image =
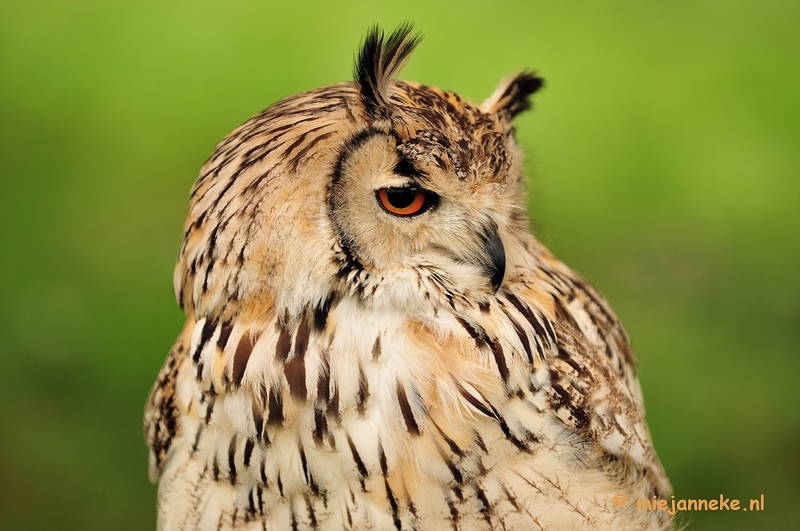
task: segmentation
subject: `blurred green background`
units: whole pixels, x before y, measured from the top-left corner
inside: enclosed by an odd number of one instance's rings
[[[800,529],[800,347],[800,3],[792,1],[560,2],[289,2],[3,1],[0,9],[0,525],[4,530],[154,530],[156,487],[148,483],[141,420],[145,399],[183,320],[172,293],[172,273],[191,184],[217,141],[247,118],[283,96],[351,78],[353,53],[372,22],[390,28],[412,19],[425,38],[402,77],[454,90],[479,103],[503,76],[526,67],[535,68],[548,80],[534,111],[519,119],[518,134],[528,154],[531,214],[539,238],[604,292],[625,324],[639,353],[650,428],[678,498],[755,498],[765,494],[764,512],[691,512],[680,517],[690,530]]]

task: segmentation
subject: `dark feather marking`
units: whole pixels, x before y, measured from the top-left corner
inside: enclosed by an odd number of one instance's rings
[[[214,407],[216,398],[215,394],[209,392],[208,397],[208,403],[206,409],[206,414],[204,420],[204,422],[207,426],[210,422]]]
[[[500,485],[502,489],[507,500],[509,501],[516,511],[520,511],[520,507],[516,496],[511,493],[505,484],[501,483]]]
[[[437,423],[432,420],[433,424],[450,449],[452,453],[459,457],[463,457],[465,454],[463,450],[439,427]]]
[[[460,519],[460,515],[455,505],[452,500],[448,499],[447,502],[450,512],[451,521],[453,526],[453,531],[459,531],[458,523]]]
[[[550,335],[551,339],[554,345],[557,341],[557,336],[555,331],[550,320],[546,316],[542,316],[544,324]]]
[[[305,145],[289,163],[290,171],[296,172],[300,163],[311,150],[320,142],[332,136],[335,133],[327,132],[316,136]]]
[[[260,439],[263,437],[262,431],[263,429],[263,418],[260,407],[254,403],[252,406],[252,412],[256,437]]]
[[[393,520],[395,527],[398,531],[402,531],[402,526],[401,521],[399,515],[399,507],[395,497],[389,485],[388,479],[384,478],[384,483],[387,496],[392,512]]]
[[[449,459],[445,459],[446,465],[450,471],[456,483],[460,485],[463,484],[464,479],[461,472],[453,462]]]
[[[210,318],[206,318],[202,329],[201,336],[196,349],[192,358],[195,364],[199,361],[202,350],[205,345],[210,338],[213,332],[216,327],[216,323],[211,320]]]
[[[477,398],[470,393],[457,382],[456,383],[457,388],[462,396],[475,408],[486,416],[499,420],[496,411],[492,408],[483,403]],[[485,401],[485,397],[482,397]]]
[[[289,354],[291,346],[291,336],[288,330],[279,324],[278,323],[279,335],[276,345],[276,360],[282,363],[285,362]]]
[[[479,348],[484,348],[488,347],[491,351],[495,360],[500,375],[504,383],[508,385],[509,375],[510,375],[505,357],[501,344],[497,341],[491,341],[486,332],[477,322],[474,326],[469,323],[464,319],[458,316],[455,316],[456,319],[473,339]]]
[[[332,418],[336,424],[341,424],[341,419],[339,409],[339,394],[338,387],[335,387],[333,395],[328,403],[327,412],[328,416]]]
[[[543,338],[548,338],[548,340],[551,344],[555,344],[556,341],[554,332],[552,336],[545,329],[536,317],[534,313],[513,294],[508,291],[505,295],[507,300],[520,312],[533,327],[537,334],[538,335]],[[556,302],[558,299],[554,297]]]
[[[559,345],[558,348],[558,358],[566,363],[571,366],[580,379],[586,380],[591,378],[591,376],[588,372],[585,366],[581,365],[563,346]]]
[[[284,418],[281,400],[277,395],[276,391],[273,389],[269,391],[268,408],[268,412],[267,425],[282,425]]]
[[[348,507],[346,503],[345,505],[346,517],[347,517],[348,525],[349,528],[352,528],[353,524],[353,522],[351,512],[349,506]]]
[[[280,137],[266,143],[257,145],[249,151],[246,155],[253,155],[243,157],[239,164],[239,174],[258,163],[275,151],[283,147],[287,140]],[[248,185],[246,189],[249,192],[253,192],[262,178],[260,176],[259,179]],[[268,175],[275,168],[271,165],[262,176]]]
[[[228,450],[229,477],[231,485],[236,485],[237,476],[237,472],[235,462],[235,455],[237,443],[237,438],[234,436],[231,441]]]
[[[318,446],[322,444],[324,438],[327,432],[327,418],[324,412],[319,409],[315,409],[315,428],[313,433],[313,437],[315,442]]]
[[[299,454],[304,477],[306,484],[309,484],[309,477],[307,461],[304,449],[301,443],[299,446]]]
[[[363,416],[365,414],[367,402],[370,396],[368,381],[361,365],[359,363],[359,387],[357,399],[357,408],[359,415]]]
[[[192,510],[195,511],[195,514],[199,514],[200,508],[200,504],[202,501],[202,496],[192,496]],[[200,474],[200,478],[195,485],[199,485],[205,482],[204,480],[208,477],[208,461],[203,466],[203,470]]]
[[[378,448],[378,454],[381,471],[384,478],[384,483],[387,496],[392,512],[394,524],[397,530],[401,531],[401,522],[399,516],[399,507],[396,499],[389,485],[387,477],[388,475],[388,467],[386,457],[382,446],[379,441]]]
[[[284,132],[293,128],[302,123],[317,119],[314,115],[302,118],[296,119],[285,125],[271,127],[269,130],[270,137],[261,140],[243,154],[243,158],[249,158],[259,149],[280,138]],[[238,135],[235,138],[237,142],[237,146],[243,146],[256,135],[264,134],[264,128],[260,127],[263,123],[258,123],[259,127],[255,127],[245,135]],[[263,114],[253,118],[254,121],[263,118]],[[281,104],[277,104],[271,108],[276,109]],[[302,110],[306,112],[307,108]]]
[[[334,296],[330,295],[322,304],[321,306],[314,308],[314,331],[321,332],[325,329],[329,312],[334,302]]]
[[[327,350],[325,350],[322,355],[317,384],[317,396],[316,407],[321,409],[329,402],[330,384],[330,363],[329,363]]]
[[[379,462],[382,474],[385,477],[387,477],[388,471],[388,466],[386,457],[382,445],[379,440],[378,445],[378,450]]]
[[[238,388],[240,385],[243,378],[248,361],[253,349],[253,343],[249,332],[245,332],[238,343],[234,356],[233,365],[233,372],[232,376],[234,385]]]
[[[368,477],[368,472],[363,461],[360,456],[351,437],[348,432],[347,436],[347,440],[354,462],[359,473],[362,479]]]
[[[492,525],[492,509],[487,498],[485,494],[477,483],[474,486],[476,494],[482,505],[481,511],[483,515],[485,520],[491,529]]]
[[[476,444],[482,451],[483,453],[487,453],[487,448],[481,436],[478,432],[473,432],[473,437]]]
[[[404,387],[400,382],[397,382],[396,391],[402,415],[404,419],[408,432],[413,435],[418,436],[421,432],[418,424],[415,418]]]
[[[204,425],[202,424],[201,424],[198,429],[195,438],[194,442],[191,449],[191,454],[194,454],[197,450],[199,443],[203,430]]]
[[[398,152],[400,159],[393,169],[392,172],[402,176],[418,179],[424,175],[417,169],[413,165],[413,163],[401,155],[403,154]],[[402,139],[397,134],[396,139],[398,144],[402,143]]]
[[[381,338],[380,333],[376,338],[372,350],[372,357],[373,361],[375,361],[379,359],[381,355]]]
[[[575,428],[579,430],[585,429],[589,425],[590,419],[590,415],[581,405],[574,402],[572,397],[568,390],[564,388],[558,376],[551,372],[552,378],[550,398],[551,403],[557,409],[564,406],[575,420]]]
[[[302,319],[300,322],[295,335],[294,356],[302,358],[305,354],[307,350],[309,342],[310,330],[309,324],[306,319]]]
[[[519,439],[511,433],[511,431],[504,417],[503,417],[498,414],[498,421],[501,429],[506,439],[510,441],[516,447],[520,450],[527,453],[531,452],[531,450],[525,443],[525,442]],[[528,440],[535,441],[535,437],[528,431]]]
[[[214,481],[217,482],[219,479],[219,471],[220,473],[218,461],[216,453],[215,454],[213,459],[212,468],[212,472]]]
[[[549,277],[553,282],[549,284],[560,293],[564,294],[572,291],[573,285],[569,280],[556,271],[552,271],[542,267],[538,267],[537,271]]]
[[[220,335],[217,342],[217,346],[222,350],[224,350],[227,344],[227,342],[234,326],[226,324],[221,327]]]
[[[201,293],[205,294],[208,290],[208,279],[211,272],[213,271],[218,255],[216,248],[216,244],[218,233],[229,223],[229,217],[214,226],[207,240],[207,245],[205,255],[208,261],[205,267],[204,278],[201,288]]]
[[[491,349],[501,377],[506,386],[508,384],[510,375],[503,350],[499,340],[495,340],[488,343]]]
[[[530,345],[529,339],[527,335],[516,320],[511,317],[511,316],[505,308],[502,309],[504,313],[511,323],[519,339],[528,358],[529,363],[533,365],[534,361]]]
[[[575,330],[580,330],[580,327],[575,320],[571,313],[564,305],[564,301],[557,297],[553,298],[555,308],[556,320],[565,323]]]
[[[541,359],[545,358],[544,357],[544,353],[543,338],[542,338],[535,334],[534,339],[534,345]]]
[[[264,459],[260,468],[260,475],[261,483],[265,488],[269,488],[269,484],[268,479],[266,473],[266,459]]]
[[[306,139],[309,134],[316,132],[324,128],[329,127],[329,124],[324,124],[315,127],[299,135],[297,139],[281,154],[281,159],[286,160],[291,154],[291,153],[301,145],[306,142]]]
[[[218,196],[214,200],[211,205],[206,211],[206,213],[216,211],[219,204],[236,181],[235,177],[239,172],[231,178],[229,178],[225,186],[221,192],[216,195]],[[215,187],[208,187],[203,194],[203,196],[209,191]]]
[[[248,523],[255,515],[256,510],[255,505],[255,490],[251,487],[248,496],[248,507],[245,518],[245,522]]]
[[[176,363],[176,352],[174,348],[168,357],[167,366],[162,371],[162,375],[157,382],[155,394],[151,397],[158,409],[158,418],[152,425],[154,432],[151,436],[148,428],[147,439],[157,459],[157,470],[160,471],[169,449],[177,433],[179,427],[177,409],[174,390],[176,382],[176,374],[174,370]]]
[[[505,437],[522,451],[529,452],[530,450],[526,445],[512,434],[503,416],[481,395],[481,397],[484,401],[485,405],[479,400],[456,382],[457,387],[459,391],[469,403],[487,416],[495,419],[498,423]],[[485,447],[482,440],[476,440],[485,452]],[[479,435],[475,432],[475,436],[479,439]]]
[[[321,496],[323,501],[323,505],[327,508],[327,497],[326,493],[321,491],[320,488],[311,472],[309,472],[309,487],[313,495],[317,497]]]
[[[305,501],[309,518],[311,527],[313,529],[318,529],[318,522],[313,507],[313,503],[308,494],[304,494],[304,501]]]
[[[263,490],[260,484],[256,486],[257,492],[257,497],[258,501],[259,513],[262,516],[264,516],[263,500]]]
[[[456,315],[455,318],[462,326],[473,339],[479,347],[485,346],[488,342],[488,337],[485,331],[481,326],[477,324],[473,326],[464,319]]]
[[[600,299],[594,295],[593,290],[586,282],[579,278],[572,279],[574,285],[592,301],[598,308],[609,323],[617,324],[616,318],[610,313],[606,309],[605,305],[601,303]]]
[[[290,390],[291,396],[303,401],[307,399],[306,372],[304,356],[295,356],[284,364],[284,373]]]
[[[254,448],[254,444],[253,440],[248,438],[245,445],[244,453],[243,457],[244,467],[247,468],[249,467],[252,452]]]

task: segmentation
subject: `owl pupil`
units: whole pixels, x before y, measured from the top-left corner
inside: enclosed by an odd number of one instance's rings
[[[387,199],[392,206],[398,209],[404,209],[410,206],[416,197],[417,190],[406,188],[389,188],[387,191]]]

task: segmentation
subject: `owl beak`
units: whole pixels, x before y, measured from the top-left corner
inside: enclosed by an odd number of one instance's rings
[[[485,271],[490,280],[495,292],[499,289],[504,277],[506,262],[505,252],[503,243],[497,232],[497,227],[493,224],[484,230],[482,237],[482,241],[485,259],[481,261]]]

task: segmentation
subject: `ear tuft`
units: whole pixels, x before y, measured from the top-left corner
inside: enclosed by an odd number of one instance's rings
[[[490,97],[483,102],[480,107],[483,112],[505,114],[509,120],[532,107],[530,96],[539,90],[544,84],[544,80],[532,72],[523,72],[511,78],[504,80]]]
[[[370,29],[361,48],[355,67],[354,77],[363,102],[370,116],[376,120],[387,119],[391,113],[388,101],[390,84],[402,68],[410,55],[422,38],[417,34],[412,34],[413,24],[406,22],[397,29],[386,39],[383,31],[376,25]]]

